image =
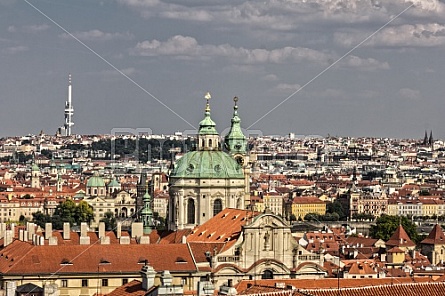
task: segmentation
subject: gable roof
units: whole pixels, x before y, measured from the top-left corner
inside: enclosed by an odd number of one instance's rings
[[[427,238],[426,238],[420,243],[422,244],[441,245],[445,245],[445,235],[440,225],[438,224],[436,224],[433,228],[429,234]]]
[[[196,242],[219,243],[225,243],[224,250],[230,248],[236,241],[241,233],[243,226],[257,213],[247,210],[243,210],[230,208],[226,208],[203,224],[199,226],[197,226],[187,238],[187,242]]]
[[[196,266],[190,251],[186,244],[180,244],[160,245],[154,244],[102,245],[98,244],[88,245],[63,245],[51,246],[45,245],[39,246],[33,245],[30,243],[17,240],[0,251],[0,272],[4,274],[34,274],[67,273],[75,274],[78,273],[96,273],[100,267],[100,272],[107,273],[119,272],[120,273],[137,273],[141,269],[141,265],[147,260],[150,265],[157,271],[169,270],[172,272],[192,272],[197,270]]]
[[[399,225],[397,229],[386,243],[386,245],[391,247],[395,246],[402,247],[411,247],[415,246],[415,243],[411,240],[406,232],[402,226],[403,225]]]
[[[124,285],[117,288],[111,292],[105,295],[110,296],[123,296],[127,295],[138,296],[142,296],[146,295],[147,291],[142,288],[142,282],[138,280],[133,280]]]

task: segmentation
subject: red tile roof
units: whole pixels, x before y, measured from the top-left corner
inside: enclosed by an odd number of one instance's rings
[[[421,244],[440,245],[445,245],[445,235],[440,225],[438,224],[436,224],[433,228],[431,232],[429,233],[428,237],[424,239],[421,243]]]
[[[142,284],[139,280],[134,280],[122,286],[117,288],[113,291],[105,295],[108,296],[124,296],[128,295],[135,296],[142,296],[146,295],[147,291],[143,289],[142,288]]]
[[[340,283],[341,292],[348,288],[355,288],[373,286],[385,286],[387,287],[391,285],[400,284],[427,283],[432,281],[427,277],[417,277],[395,278],[388,278],[366,278],[362,279],[326,278],[309,280],[305,279],[284,279],[262,280],[243,280],[235,286],[238,292],[242,293],[244,291],[250,286],[254,285],[268,287],[275,287],[277,283],[282,283],[286,286],[292,286],[297,289],[315,290],[315,289],[319,290],[323,289],[338,292],[338,283]],[[381,296],[400,295],[410,295],[409,293],[399,294],[390,294],[386,293]],[[359,293],[353,296],[359,295],[363,295]],[[443,284],[445,288],[445,283],[443,283]]]
[[[397,229],[386,243],[387,246],[392,247],[396,246],[401,247],[411,247],[415,246],[415,243],[410,239],[408,235],[404,229],[400,224]]]
[[[251,218],[257,214],[251,211],[238,209],[226,208],[211,219],[201,225],[196,227],[193,231],[187,238],[187,242],[196,242],[219,243],[225,243],[224,251],[229,248],[237,241],[243,227]],[[220,226],[224,225],[224,227]]]
[[[7,274],[45,274],[57,272],[62,273],[80,273],[97,272],[99,267],[100,272],[107,272],[111,273],[116,272],[138,272],[145,260],[157,271],[169,270],[173,272],[192,271],[197,270],[190,251],[187,245],[183,244],[158,245],[154,244],[106,245],[95,244],[91,245],[76,245],[38,246],[25,242],[17,240],[0,251],[0,272]],[[101,265],[100,263],[110,262]]]

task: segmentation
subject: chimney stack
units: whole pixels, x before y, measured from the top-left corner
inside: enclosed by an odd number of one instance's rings
[[[63,239],[66,240],[70,240],[70,226],[69,222],[64,222],[63,225]]]
[[[121,222],[117,222],[116,236],[119,240],[121,238],[122,226]]]
[[[89,237],[87,232],[88,228],[87,223],[83,222],[82,221],[81,226],[80,242],[80,245],[89,245],[90,243],[90,237]]]
[[[52,223],[45,223],[45,239],[48,240],[52,235]]]
[[[154,270],[152,266],[151,266],[146,263],[142,268],[140,272],[142,279],[142,288],[146,291],[147,291],[152,287],[154,286],[154,280],[156,275],[156,271]]]

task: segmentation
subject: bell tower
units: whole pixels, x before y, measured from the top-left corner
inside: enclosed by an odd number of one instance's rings
[[[244,203],[246,207],[250,204],[250,169],[249,158],[247,152],[247,141],[241,127],[241,120],[238,114],[238,102],[239,98],[235,96],[233,99],[234,102],[233,113],[230,130],[225,137],[224,145],[226,149],[229,153],[243,169],[245,180],[245,184]]]
[[[205,115],[204,119],[200,122],[199,126],[198,137],[198,151],[217,151],[221,148],[219,135],[217,131],[215,122],[211,119],[210,114],[210,108],[209,101],[212,97],[208,91],[205,96],[206,102]]]

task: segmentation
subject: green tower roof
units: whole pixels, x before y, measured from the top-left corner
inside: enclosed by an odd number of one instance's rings
[[[209,101],[211,97],[209,93],[207,93],[205,97],[207,101],[206,106],[204,119],[200,122],[199,127],[199,135],[217,135],[218,133],[216,129],[216,125],[214,121],[211,119],[210,114],[210,108]]]
[[[225,143],[226,147],[230,152],[234,153],[238,152],[241,153],[246,152],[246,139],[242,131],[240,123],[241,123],[241,119],[238,115],[238,108],[237,103],[238,99],[236,96],[234,99],[235,104],[233,116],[231,120],[231,127],[229,133],[225,137]]]

